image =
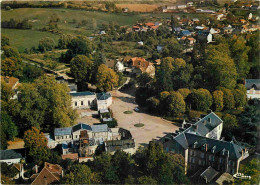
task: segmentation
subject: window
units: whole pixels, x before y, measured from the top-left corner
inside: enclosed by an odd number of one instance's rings
[[[77,102],[75,102],[75,106],[77,106]]]
[[[89,100],[88,103],[89,106],[91,104]]]
[[[75,139],[76,138],[79,136],[75,135]]]
[[[81,101],[81,105],[84,105],[84,103],[85,102]]]
[[[219,162],[222,163],[223,163],[224,159],[223,161],[223,158],[219,158]]]
[[[209,158],[210,161],[214,161],[214,155],[210,155]]]
[[[169,150],[168,146],[167,148],[166,146],[166,152],[170,151]]]
[[[209,122],[211,122],[211,119],[209,118],[206,120]]]
[[[61,139],[63,139],[63,136],[61,136]]]
[[[195,164],[195,158],[192,158],[192,163]]]
[[[204,152],[203,154],[202,152],[200,155],[201,158],[204,158],[205,156]]]
[[[192,150],[191,153],[192,156],[195,156],[195,151]]]

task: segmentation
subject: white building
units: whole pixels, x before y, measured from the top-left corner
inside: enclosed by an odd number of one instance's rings
[[[103,109],[107,109],[112,103],[112,98],[111,94],[107,92],[108,93],[101,92],[103,93],[96,93],[88,91],[84,91],[86,92],[82,92],[70,93],[70,94],[72,97],[72,105],[73,109],[80,109],[93,108],[97,108],[97,110]]]
[[[8,150],[1,150],[0,153],[1,154],[0,157],[0,162],[4,162],[8,164],[8,165],[13,164],[20,163],[22,159],[23,161],[24,159],[24,157],[22,155],[22,151],[18,149],[12,149]]]
[[[118,61],[117,62],[115,66],[116,70],[119,72],[123,72],[125,69],[124,64],[122,62]]]
[[[260,99],[260,79],[246,79],[245,82],[245,86],[247,89],[247,98],[249,99],[253,99],[255,98]]]

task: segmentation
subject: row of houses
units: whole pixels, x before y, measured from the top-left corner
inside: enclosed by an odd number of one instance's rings
[[[55,128],[53,135],[49,134],[44,134],[48,140],[48,147],[52,149],[59,147],[61,152],[62,159],[66,159],[68,158],[73,160],[77,160],[80,162],[91,160],[97,148],[104,144],[106,152],[113,153],[118,149],[121,149],[126,152],[133,154],[135,151],[135,142],[130,132],[122,128],[109,128],[107,124],[102,124],[90,125],[83,123],[79,123],[71,127],[63,128]]]

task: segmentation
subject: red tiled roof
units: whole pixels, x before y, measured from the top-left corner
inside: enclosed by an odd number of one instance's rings
[[[62,174],[62,167],[60,165],[54,164],[49,163],[45,162],[45,166],[44,167],[39,174],[33,174],[30,179],[33,180],[32,185],[36,185],[49,184],[59,181]]]
[[[13,90],[15,88],[19,81],[19,79],[14,77],[5,76],[1,76],[1,81],[2,81],[6,83],[7,83],[7,85],[11,87]]]
[[[146,26],[151,26],[149,27],[154,26],[155,26],[155,24],[151,22],[145,23]]]
[[[151,26],[151,28],[155,30],[159,28],[159,26]]]
[[[62,155],[62,159],[65,160],[65,159],[78,160],[78,153],[74,153],[70,154],[66,154]]]
[[[188,40],[192,41],[196,40],[193,38],[188,38]]]
[[[132,66],[137,68],[141,70],[142,72],[146,72],[146,69],[151,65],[153,64],[147,61],[143,58],[141,57],[133,57],[135,58],[131,58],[132,64]]]

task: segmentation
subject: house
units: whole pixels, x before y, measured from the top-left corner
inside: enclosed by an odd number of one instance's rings
[[[159,53],[163,51],[163,46],[161,45],[157,45],[157,50]]]
[[[20,86],[19,80],[18,78],[6,76],[1,76],[1,82],[5,82],[14,92],[15,93],[13,97],[10,98],[12,99],[17,99],[18,90],[19,84]]]
[[[204,42],[209,43],[213,41],[213,35],[209,32],[211,31],[205,30],[203,31],[199,31],[198,34],[197,39]]]
[[[135,146],[135,140],[133,139],[129,139],[125,140],[115,140],[107,141],[103,142],[105,143],[105,151],[110,153],[113,154],[117,151],[115,150],[122,150],[128,153],[133,154],[134,154],[136,149]]]
[[[136,43],[139,45],[143,45],[143,43],[144,42],[140,41]]]
[[[155,69],[154,65],[150,62],[146,61],[144,58],[140,57],[133,57],[135,58],[131,58],[129,62],[128,62],[130,67],[132,68],[132,74],[136,76],[141,74],[145,72],[147,72],[149,75],[154,76],[155,74]]]
[[[58,76],[54,79],[59,83],[62,83],[66,84],[69,88],[71,93],[76,92],[77,92],[77,85],[75,83],[71,82],[71,80],[70,79],[66,79],[62,76]]]
[[[138,25],[136,25],[132,27],[132,30],[135,31],[140,31],[141,29],[142,28]]]
[[[118,61],[117,60],[115,67],[116,71],[121,72],[123,72],[125,69],[124,64],[122,62]]]
[[[195,44],[195,40],[196,41],[194,38],[190,37],[191,38],[187,38],[189,44],[191,45]]]
[[[224,27],[223,29],[223,33],[226,34],[231,34],[233,30],[233,28],[229,25],[228,27]]]
[[[249,13],[248,18],[248,20],[251,20],[253,17],[252,13]]]
[[[94,92],[86,91],[85,92],[81,92],[71,93],[70,94],[72,97],[72,105],[73,109],[80,109],[91,108],[95,108],[97,103],[95,102],[97,101],[96,98],[96,94]]]
[[[0,157],[0,162],[4,162],[8,164],[8,165],[12,164],[16,164],[21,162],[20,161],[25,159],[24,155],[25,153],[26,152],[22,149],[11,149],[7,150],[1,150],[0,153],[1,154]]]
[[[181,5],[177,5],[177,9],[183,9],[187,8],[187,5],[185,4]]]
[[[214,113],[212,112],[202,118],[197,119],[196,122],[187,123],[184,121],[182,126],[179,130],[174,133],[169,133],[167,134],[159,140],[163,145],[164,150],[167,152],[177,153],[183,155],[185,162],[185,172],[188,173],[193,174],[200,171],[205,170],[210,166],[214,169],[220,172],[234,174],[238,172],[240,162],[244,159],[249,156],[247,149],[241,146],[234,143],[233,141],[229,142],[220,139],[222,131],[223,125],[223,121]],[[208,173],[205,172],[204,175]]]
[[[161,63],[161,59],[156,59],[155,62],[156,65],[160,65]]]
[[[107,109],[112,103],[112,95],[108,92],[105,93],[103,92],[99,93],[96,94],[97,100],[97,110],[103,109]]]
[[[190,7],[193,6],[193,2],[188,2],[187,5],[188,6]]]
[[[245,86],[247,90],[247,98],[249,99],[253,99],[255,98],[260,99],[260,79],[246,79],[245,82]]]
[[[155,22],[155,26],[161,26],[163,24],[160,22]]]
[[[60,182],[60,180],[63,176],[63,170],[61,166],[57,164],[53,164],[45,162],[44,167],[41,171],[40,173],[33,174],[30,179],[33,182],[30,184],[34,185],[38,185],[43,184],[43,185],[52,184]]]
[[[100,30],[99,35],[105,35],[106,33],[104,30],[102,31],[101,32]]]
[[[156,25],[152,22],[148,22],[144,24],[148,27],[150,27],[154,26]]]
[[[185,36],[188,37],[186,36],[191,36],[191,32],[187,30],[182,30],[179,35],[179,37]]]

